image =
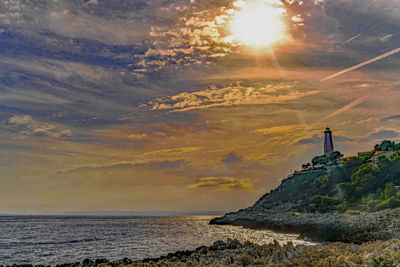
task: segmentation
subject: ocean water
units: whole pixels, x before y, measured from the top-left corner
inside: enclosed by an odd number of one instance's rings
[[[0,220],[0,264],[6,265],[17,264],[47,264],[52,265],[70,262],[82,261],[86,258],[94,259],[99,258],[106,258],[110,261],[127,257],[133,259],[139,259],[147,257],[156,257],[179,250],[194,249],[203,245],[210,245],[215,241],[220,239],[235,238],[243,241],[248,240],[255,243],[262,244],[271,242],[275,239],[282,244],[291,241],[296,244],[311,244],[307,241],[297,240],[298,235],[286,234],[280,234],[264,230],[253,230],[232,226],[208,225],[209,220],[215,216],[182,216],[160,217],[132,217],[62,216],[2,216]]]

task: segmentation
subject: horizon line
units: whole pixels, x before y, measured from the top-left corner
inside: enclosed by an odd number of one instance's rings
[[[32,213],[4,212],[0,212],[0,216],[166,216],[199,215],[217,215],[224,214],[229,211],[129,211],[109,210],[111,211],[105,210],[89,210],[87,211],[76,211],[54,212],[36,212]]]

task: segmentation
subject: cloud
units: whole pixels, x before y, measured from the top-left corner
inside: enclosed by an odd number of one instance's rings
[[[400,120],[400,115],[395,115],[387,117],[386,117],[381,120],[382,122],[391,121],[395,121]]]
[[[220,191],[244,190],[252,190],[253,188],[252,184],[249,179],[242,179],[226,177],[201,177],[203,178],[199,178],[195,179],[196,183],[189,186],[189,188],[204,189],[210,189]]]
[[[324,141],[324,139],[323,135],[315,135],[310,138],[306,138],[302,139],[297,142],[299,144],[309,144],[322,145]],[[334,135],[333,138],[334,143],[337,142],[345,142],[354,141],[354,139],[347,137]]]
[[[238,165],[243,162],[243,158],[238,155],[234,152],[229,152],[222,160],[222,162],[231,167],[233,167]]]
[[[17,115],[10,118],[9,121],[12,124],[23,125],[27,125],[33,123],[32,117],[28,115]]]
[[[7,128],[15,130],[19,132],[19,137],[34,136],[42,137],[47,136],[56,138],[65,137],[70,137],[72,134],[70,130],[63,127],[51,123],[41,122],[34,120],[31,116],[27,115],[15,115],[10,117],[8,121]]]
[[[178,147],[174,148],[157,150],[153,150],[144,154],[146,156],[157,156],[162,155],[166,156],[177,155],[188,153],[193,153],[202,149],[202,147],[201,147],[195,146],[197,147]]]
[[[389,36],[400,31],[398,15],[400,11],[398,4],[395,0],[384,0],[380,1],[372,0],[329,0],[316,2],[312,0],[294,0],[292,1],[283,1],[289,17],[301,17],[303,21],[299,24],[288,23],[290,33],[298,45],[298,50],[290,50],[296,54],[301,53],[302,60],[296,64],[309,66],[326,69],[332,68],[331,73],[348,68],[366,60],[388,52],[398,47],[400,36]],[[360,71],[387,69],[389,71],[399,64],[394,56],[381,63],[372,64]],[[347,77],[355,77],[356,73],[347,75]],[[324,75],[321,80],[329,75]],[[374,60],[365,62],[370,63]]]
[[[265,128],[258,129],[253,132],[262,134],[266,135],[270,135],[271,134],[278,135],[286,133],[297,132],[302,132],[305,130],[310,130],[310,129],[309,125],[303,124],[297,124],[293,125],[288,125],[276,126]]]
[[[153,160],[149,161],[139,160],[133,160],[131,161],[121,161],[103,164],[89,164],[71,168],[57,171],[58,174],[71,173],[86,171],[106,170],[110,169],[133,168],[156,169],[156,170],[173,169],[179,168],[186,164],[186,160]]]
[[[147,134],[143,133],[145,134],[131,134],[127,137],[130,139],[137,140],[142,140],[146,138],[147,136]]]
[[[152,17],[152,11],[154,12],[161,4],[148,5],[143,1],[132,1],[122,4],[118,4],[108,3],[103,1],[99,3],[95,0],[87,1],[64,1],[36,2],[29,2],[18,0],[4,0],[0,6],[0,22],[11,25],[19,24],[28,30],[49,30],[60,33],[66,36],[74,38],[88,38],[111,44],[131,44],[148,36],[147,29],[147,19]]]
[[[399,137],[399,133],[396,131],[388,129],[382,129],[371,133],[366,137],[364,139],[365,141],[378,140],[391,139]]]
[[[188,111],[196,109],[206,109],[216,107],[225,107],[241,105],[256,105],[278,103],[293,100],[307,96],[318,94],[318,91],[301,91],[294,89],[294,83],[280,83],[282,84],[268,85],[261,87],[247,87],[239,85],[235,85],[219,88],[212,86],[208,89],[191,93],[185,92],[166,98],[155,99],[155,100],[149,102],[146,106],[152,110]]]

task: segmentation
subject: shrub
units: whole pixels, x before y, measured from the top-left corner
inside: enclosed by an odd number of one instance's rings
[[[388,150],[388,149],[393,147],[394,143],[388,140],[384,140],[379,146],[379,149],[382,150]]]
[[[400,200],[393,196],[388,199],[383,201],[375,207],[375,211],[376,210],[390,209],[400,207]]]
[[[371,200],[367,202],[367,205],[368,211],[373,211],[375,210],[377,205],[381,203],[381,201],[379,200]]]

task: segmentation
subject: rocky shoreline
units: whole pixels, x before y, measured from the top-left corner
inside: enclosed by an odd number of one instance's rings
[[[283,246],[276,242],[260,246],[248,242],[242,243],[236,240],[217,241],[210,247],[203,246],[191,251],[180,251],[158,258],[133,261],[129,259],[125,258],[121,260],[111,262],[104,259],[98,259],[94,261],[87,259],[82,262],[69,263],[56,266],[61,267],[81,267],[85,266],[96,267],[121,267],[125,266],[140,267],[165,266],[399,266],[400,262],[400,240],[396,239],[386,241],[378,241],[365,243],[360,245],[345,243],[322,243],[312,246],[295,246],[291,243]],[[30,267],[32,265],[18,265],[23,267]],[[35,265],[38,267],[45,267],[42,265]]]
[[[242,210],[234,213],[228,213],[222,217],[216,218],[210,221],[210,224],[225,224],[242,226],[257,229],[267,229],[287,233],[298,233],[303,237],[307,237],[315,241],[323,241],[353,243],[360,244],[366,242],[380,240],[389,240],[395,238],[400,239],[400,208],[395,209],[390,209],[377,212],[367,212],[341,213],[337,212],[329,213],[311,213],[285,212],[273,210],[256,211],[251,209]]]

